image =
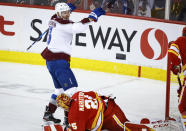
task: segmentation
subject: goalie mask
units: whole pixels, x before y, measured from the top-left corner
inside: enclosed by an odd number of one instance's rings
[[[57,3],[55,6],[55,10],[56,14],[60,17],[62,17],[62,12],[66,11],[70,11],[70,6],[69,8],[68,4],[61,2],[63,3]]]
[[[70,107],[72,99],[72,98],[67,95],[63,93],[59,95],[58,95],[56,99],[57,103],[58,106],[63,108],[64,110],[68,111]]]

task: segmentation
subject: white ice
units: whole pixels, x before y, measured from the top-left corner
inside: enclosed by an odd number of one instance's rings
[[[43,129],[41,127],[43,114],[46,106],[54,89],[53,83],[50,74],[45,66],[32,65],[24,64],[12,63],[0,62],[0,131],[40,131]],[[127,117],[130,121],[139,122],[143,118],[148,118],[151,120],[157,120],[164,119],[165,111],[165,82],[147,79],[108,73],[88,71],[79,69],[72,69],[77,79],[79,85],[78,90],[88,91],[92,90],[96,91],[101,94],[110,95],[116,96],[116,103],[118,103],[124,112]],[[55,112],[55,117],[63,119],[63,110],[58,109],[56,113]]]

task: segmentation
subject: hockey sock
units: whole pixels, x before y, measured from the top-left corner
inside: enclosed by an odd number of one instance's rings
[[[52,114],[53,113],[56,111],[57,107],[56,105],[49,103],[49,110]]]

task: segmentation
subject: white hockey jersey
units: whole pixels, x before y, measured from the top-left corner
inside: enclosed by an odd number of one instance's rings
[[[84,19],[87,19],[86,22],[82,22],[83,20],[79,22],[74,22],[67,20],[59,19],[55,14],[49,22],[49,30],[47,44],[48,42],[48,48],[51,52],[56,53],[62,53],[62,52],[66,54],[71,55],[72,45],[71,47],[73,36],[74,34],[83,32],[84,31],[87,29],[90,22],[87,18]]]

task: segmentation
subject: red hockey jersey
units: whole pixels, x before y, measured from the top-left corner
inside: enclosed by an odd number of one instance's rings
[[[68,119],[72,131],[81,131],[90,130],[101,131],[101,128],[103,124],[103,115],[105,106],[105,102],[99,97],[97,93],[93,92],[78,92],[72,96],[73,100],[73,101],[69,110]]]
[[[179,37],[176,41],[172,42],[171,43],[169,50],[168,50],[172,64],[175,65],[179,65],[182,61],[182,66],[184,78],[186,79],[186,36],[181,36],[183,37]],[[181,59],[179,57],[180,55]]]

